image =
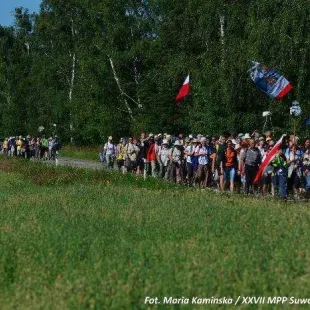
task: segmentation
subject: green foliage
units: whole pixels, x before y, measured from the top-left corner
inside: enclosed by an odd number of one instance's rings
[[[30,15],[26,9],[16,8],[14,28],[0,27],[0,94],[1,118],[0,131],[2,135],[37,133],[38,126],[44,125],[48,134],[53,132],[53,123],[57,123],[57,131],[64,141],[72,140],[78,144],[97,144],[111,134],[116,137],[138,133],[142,130],[157,132],[167,131],[173,133],[181,131],[219,134],[225,130],[248,132],[254,129],[263,129],[262,111],[269,109],[273,112],[273,125],[280,132],[291,130],[288,120],[290,102],[295,98],[300,102],[306,117],[310,110],[309,30],[310,3],[301,0],[287,1],[208,1],[198,0],[176,1],[129,1],[43,0],[39,15]],[[290,97],[282,102],[274,102],[256,88],[247,75],[251,60],[257,60],[278,69],[293,82],[294,90]],[[174,99],[187,73],[191,75],[191,95],[177,109]],[[110,59],[112,59],[121,90],[115,81]],[[301,120],[298,130],[303,137],[304,128]]]

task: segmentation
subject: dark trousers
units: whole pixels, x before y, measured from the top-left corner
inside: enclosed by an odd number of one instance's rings
[[[253,166],[245,165],[245,170],[246,188],[246,194],[249,194],[250,189],[254,188],[253,187],[255,177],[257,173],[258,169],[256,166]]]
[[[200,165],[199,163],[198,168],[196,174],[196,183],[198,183],[200,187],[205,188],[207,185],[209,174],[209,166],[207,165]]]
[[[280,194],[281,198],[285,199],[287,196],[287,178],[286,173],[281,173],[278,175],[279,179],[279,186]]]
[[[188,162],[186,163],[187,169],[187,183],[190,185],[192,185],[194,180],[193,179],[194,175],[194,171],[192,163],[188,163]]]

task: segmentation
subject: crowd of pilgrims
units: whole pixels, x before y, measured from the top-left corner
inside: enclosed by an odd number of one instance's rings
[[[26,138],[21,136],[16,136],[5,138],[1,145],[1,149],[4,155],[12,157],[16,156],[21,157],[28,159],[35,159],[50,160],[55,159],[56,153],[61,149],[60,141],[57,135],[53,137],[47,138],[43,135],[39,137],[35,137],[28,135]]]
[[[185,137],[181,134],[174,136],[167,134],[141,134],[140,138],[121,138],[119,143],[114,143],[111,135],[103,146],[103,150],[99,155],[102,162],[109,168],[117,168],[124,173],[128,172],[143,174],[145,178],[149,176],[165,179],[175,183],[202,188],[211,187],[221,191],[242,192],[249,194],[258,194],[276,196],[286,199],[288,195],[294,198],[299,197],[303,193],[310,192],[310,139],[301,140],[294,135],[288,136],[284,139],[281,146],[273,159],[263,172],[258,184],[254,183],[259,167],[276,143],[270,131],[265,132],[264,135],[260,135],[257,130],[252,133],[224,135],[217,137],[209,137],[198,134]]]

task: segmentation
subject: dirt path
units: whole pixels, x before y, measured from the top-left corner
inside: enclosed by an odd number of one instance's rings
[[[99,169],[103,169],[103,164],[99,162],[79,159],[76,159],[68,157],[62,157],[60,156],[58,160],[58,165],[61,166],[66,166],[79,167],[86,168]],[[52,164],[53,162],[49,161],[51,162],[47,162]]]

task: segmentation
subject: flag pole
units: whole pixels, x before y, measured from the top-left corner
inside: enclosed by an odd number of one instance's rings
[[[296,144],[296,117],[294,120],[294,144]]]

